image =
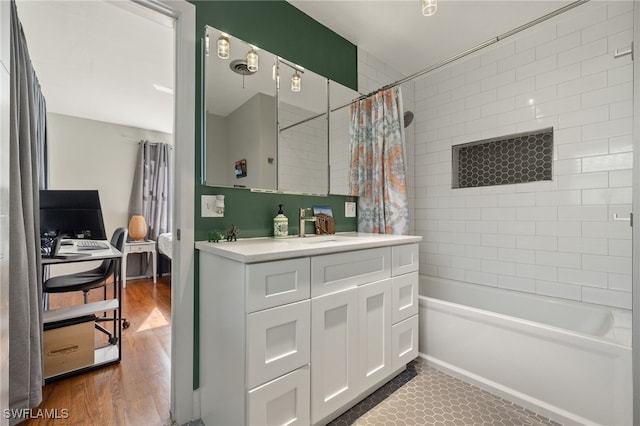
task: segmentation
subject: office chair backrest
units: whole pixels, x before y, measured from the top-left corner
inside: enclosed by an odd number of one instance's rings
[[[117,228],[114,232],[110,241],[111,245],[123,253],[125,243],[127,238],[128,232],[126,228]],[[120,272],[119,268],[115,268],[115,263],[112,259],[108,259],[103,261],[101,267],[105,272],[106,277],[112,273],[113,273],[115,279],[118,279]]]

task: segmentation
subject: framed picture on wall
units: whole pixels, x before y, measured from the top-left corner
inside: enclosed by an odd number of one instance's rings
[[[324,214],[330,217],[333,217],[332,208],[329,206],[314,206],[312,207],[313,211],[313,214],[316,215],[320,214]]]
[[[246,159],[242,159],[235,162],[235,172],[236,178],[240,178],[248,176],[247,175],[247,163]]]

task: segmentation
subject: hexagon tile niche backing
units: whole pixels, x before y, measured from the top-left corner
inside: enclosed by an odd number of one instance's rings
[[[452,146],[452,188],[463,188],[489,186],[552,180],[553,141],[553,128],[501,137]]]

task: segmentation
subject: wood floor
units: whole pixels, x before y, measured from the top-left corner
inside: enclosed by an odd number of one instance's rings
[[[127,286],[123,291],[123,315],[132,323],[128,329],[123,330],[122,345],[122,360],[119,364],[108,366],[48,384],[43,389],[43,403],[37,408],[49,410],[57,409],[59,416],[65,408],[69,414],[67,419],[30,419],[21,425],[94,425],[98,426],[127,425],[171,425],[169,410],[170,406],[170,342],[171,289],[169,277],[160,277],[156,285],[150,279],[127,281]],[[52,295],[51,309],[71,304],[82,303],[81,295]],[[90,301],[102,299],[102,290],[93,290],[90,294]],[[96,340],[103,339],[98,331]]]

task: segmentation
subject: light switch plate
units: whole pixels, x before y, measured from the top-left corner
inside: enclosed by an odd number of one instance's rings
[[[345,202],[345,217],[356,217],[356,203],[354,202]]]
[[[216,213],[216,195],[201,195],[201,217],[223,217],[223,214]]]

